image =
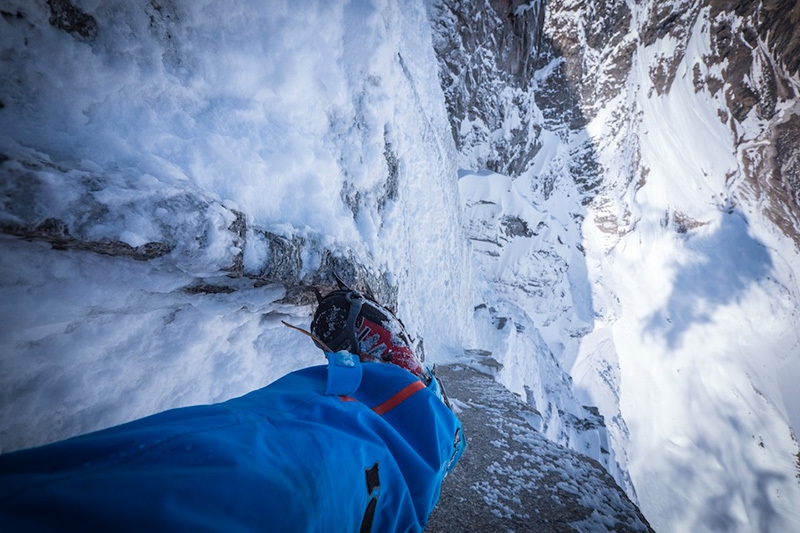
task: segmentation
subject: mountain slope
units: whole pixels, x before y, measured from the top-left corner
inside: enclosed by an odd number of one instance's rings
[[[180,405],[222,400],[270,382],[286,372],[322,361],[313,345],[280,325],[280,319],[307,327],[313,286],[330,287],[334,269],[355,285],[368,283],[424,341],[431,362],[482,364],[532,409],[528,423],[549,439],[598,459],[658,530],[797,530],[800,495],[797,432],[800,408],[794,385],[800,378],[797,141],[797,2],[668,1],[664,2],[490,1],[259,3],[165,1],[7,0],[0,13],[0,226],[1,310],[0,452],[47,442]]]
[[[596,405],[606,421],[617,464],[632,477],[625,487],[658,531],[779,531],[797,529],[800,492],[797,434],[800,400],[794,388],[800,372],[798,297],[797,200],[797,119],[796,2],[581,2],[562,0],[543,2],[484,2],[478,7],[442,0],[433,11],[443,84],[462,164],[495,167],[491,154],[511,152],[501,144],[523,136],[529,148],[519,163],[500,169],[531,210],[553,217],[564,230],[555,247],[536,246],[509,262],[508,251],[496,244],[511,241],[513,228],[525,228],[510,218],[491,229],[477,217],[478,250],[491,265],[491,275],[513,302],[530,311],[551,352],[572,378],[581,403]],[[512,41],[512,51],[536,42],[534,68],[525,63],[510,67],[495,45]],[[480,99],[484,89],[456,81],[491,78],[488,106],[460,104]],[[498,210],[475,198],[473,210]],[[576,312],[577,302],[586,302],[589,313]],[[520,78],[523,67],[536,72]]]
[[[3,329],[2,450],[37,444],[168,407],[229,397],[319,359],[312,346],[257,328],[274,311],[302,325],[310,319],[311,285],[331,286],[334,268],[350,281],[368,282],[388,304],[398,307],[408,328],[425,338],[432,359],[445,359],[471,337],[472,279],[470,259],[460,223],[454,149],[448,133],[425,10],[416,3],[403,9],[338,2],[302,6],[246,4],[231,8],[213,3],[148,1],[92,3],[55,0],[47,3],[5,2],[0,17],[3,76],[0,82],[0,156],[4,277],[3,315],[14,328]],[[275,283],[283,296],[254,297],[262,303],[231,311],[242,326],[234,337],[227,329],[226,312],[196,322],[204,333],[179,321],[184,307],[204,309],[203,301],[234,300]],[[88,367],[105,376],[102,386],[83,386]],[[35,371],[27,364],[42,361]]]
[[[500,378],[528,401],[533,429],[614,466],[601,416],[575,399],[570,382],[528,316],[473,268],[470,243],[463,229],[455,146],[449,131],[426,14],[421,3],[399,8],[342,2],[297,7],[286,4],[225,6],[192,2],[86,3],[55,0],[46,3],[9,2],[1,13],[4,78],[0,82],[0,167],[3,319],[0,409],[0,451],[10,451],[88,432],[176,406],[220,401],[262,386],[292,370],[323,361],[309,340],[280,325],[282,320],[308,327],[314,288],[330,288],[334,271],[356,286],[369,285],[424,340],[431,362],[474,361],[506,368]],[[594,500],[583,502],[579,519],[588,524],[607,517],[642,525],[632,505],[593,507]],[[527,429],[542,451],[579,465],[587,462]],[[599,480],[615,499],[613,484],[591,464],[574,483]],[[484,483],[491,470],[474,471],[472,483]],[[527,380],[514,378],[517,368],[527,368]]]

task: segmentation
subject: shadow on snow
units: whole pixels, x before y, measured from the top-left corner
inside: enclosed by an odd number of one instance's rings
[[[769,275],[773,265],[768,251],[764,244],[749,234],[748,229],[749,225],[745,215],[736,212],[723,215],[721,225],[712,235],[688,237],[686,248],[694,257],[688,263],[677,265],[672,292],[665,308],[651,315],[646,328],[647,333],[663,335],[670,350],[679,347],[686,332],[694,325],[712,322],[715,312],[721,307],[739,301],[753,283]]]

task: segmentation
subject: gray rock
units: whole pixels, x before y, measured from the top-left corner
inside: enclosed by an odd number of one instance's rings
[[[430,15],[434,36],[434,45],[440,64],[440,75],[453,136],[458,150],[470,159],[471,168],[485,168],[512,176],[522,173],[541,147],[538,137],[540,128],[536,121],[535,107],[529,91],[537,65],[544,17],[544,2],[537,0],[528,3],[517,0],[493,0],[485,2],[465,2],[458,0],[439,0],[430,5]]]
[[[49,23],[54,27],[74,35],[75,37],[89,40],[96,37],[98,29],[97,21],[94,17],[82,11],[68,0],[47,0],[50,11]]]
[[[652,531],[646,519],[598,462],[551,442],[532,428],[527,420],[538,415],[533,409],[487,375],[461,365],[452,365],[438,368],[437,374],[442,380],[463,424],[468,446],[455,470],[445,479],[439,503],[431,516],[426,532],[473,531],[618,531]]]

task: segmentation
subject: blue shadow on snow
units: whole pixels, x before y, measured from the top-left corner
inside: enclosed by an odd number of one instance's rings
[[[646,331],[655,334],[663,334],[670,349],[679,346],[682,337],[692,325],[711,322],[714,311],[719,307],[736,301],[741,298],[752,283],[769,275],[773,265],[768,250],[761,242],[749,235],[747,218],[742,213],[734,212],[723,215],[720,227],[711,235],[703,237],[688,237],[687,249],[697,255],[697,259],[688,264],[679,265],[673,286],[673,291],[664,309],[655,313],[648,321]]]

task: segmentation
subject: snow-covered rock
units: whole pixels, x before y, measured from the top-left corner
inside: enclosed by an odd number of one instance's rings
[[[460,531],[558,531],[617,532],[652,531],[646,519],[599,463],[573,450],[562,447],[544,437],[531,423],[537,412],[488,376],[459,365],[441,367],[439,374],[448,384],[448,391],[462,421],[468,445],[458,466],[444,481],[440,503],[432,514],[426,531],[437,532]]]
[[[553,0],[547,2],[541,27],[534,26],[516,2],[483,2],[478,6],[441,0],[441,21],[457,21],[436,40],[452,122],[471,116],[510,117],[505,111],[523,102],[529,157],[520,165],[504,168],[499,194],[488,189],[470,195],[466,225],[491,284],[533,318],[547,345],[572,378],[576,396],[602,413],[621,469],[630,473],[632,483],[623,485],[659,531],[781,531],[798,529],[800,496],[797,432],[800,425],[800,398],[793,385],[800,378],[798,214],[798,85],[796,2],[669,1],[651,2]],[[509,152],[468,139],[499,139],[497,121],[469,119],[469,126],[483,128],[481,136],[454,128],[464,164],[475,171],[496,169],[475,154]],[[535,36],[538,45],[533,81],[510,77],[494,47],[501,42],[522,42]],[[477,104],[461,112],[458,103],[482,98],[482,90],[452,80],[492,78],[488,110]],[[545,247],[534,226],[553,217],[560,240]],[[507,200],[511,189],[535,208],[526,220]],[[587,314],[570,308],[569,300],[586,303]],[[537,387],[536,371],[519,372]],[[458,46],[442,47],[439,40],[448,39]],[[536,248],[552,262],[528,252]],[[465,56],[459,61],[452,57],[456,49]],[[571,339],[558,350],[557,339]]]
[[[527,402],[526,423],[546,437],[600,461],[658,531],[774,531],[798,529],[800,502],[797,432],[800,427],[800,313],[800,225],[797,2],[702,0],[580,2],[576,0],[241,2],[141,0],[6,0],[0,10],[0,305],[0,452],[47,442],[180,405],[222,400],[268,383],[287,372],[322,360],[310,342],[279,324],[281,320],[307,327],[313,287],[331,287],[333,270],[355,285],[368,284],[423,339],[431,362],[478,365]]]
[[[289,370],[322,361],[307,338],[288,343],[277,316],[307,327],[314,298],[310,287],[333,287],[333,272],[359,287],[368,284],[385,303],[397,308],[409,329],[423,338],[432,363],[458,353],[471,334],[472,270],[460,219],[455,158],[425,10],[421,2],[402,7],[368,3],[268,3],[73,1],[32,2],[12,0],[3,4],[0,16],[0,229],[2,233],[3,305],[0,449],[4,451],[65,437],[178,405],[221,400],[274,380]],[[184,309],[198,309],[201,317],[184,322]],[[87,380],[87,369],[104,377]]]

